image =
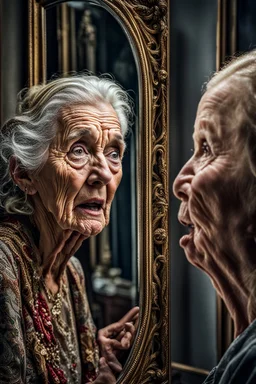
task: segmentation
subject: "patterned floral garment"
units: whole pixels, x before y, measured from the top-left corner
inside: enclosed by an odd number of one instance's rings
[[[40,259],[38,250],[31,230],[17,219],[10,219],[0,222],[0,383],[25,383],[29,384],[52,383],[85,383],[94,381],[96,377],[99,357],[98,347],[95,340],[95,330],[88,303],[85,289],[83,272],[80,263],[75,257],[71,258],[67,266],[64,276],[66,291],[62,307],[62,316],[67,325],[72,328],[72,343],[68,344],[64,337],[57,331],[56,323],[50,311],[49,304],[46,297],[43,293],[39,263]],[[77,375],[74,380],[74,373],[66,367],[73,367]],[[70,352],[69,348],[70,344],[74,347]],[[73,355],[74,360],[68,361]]]

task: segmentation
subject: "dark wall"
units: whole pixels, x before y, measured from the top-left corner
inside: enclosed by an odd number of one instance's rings
[[[193,127],[198,103],[202,93],[202,86],[210,74],[215,70],[216,44],[217,0],[171,0],[170,5],[170,20],[171,42],[170,53],[171,77],[170,130],[171,184],[182,166],[191,155]],[[194,267],[190,265],[186,259],[183,251],[179,246],[179,239],[184,234],[183,230],[177,220],[177,214],[179,203],[171,194],[171,282],[171,348],[173,361],[210,370],[216,363],[216,296],[208,277]]]
[[[0,24],[1,46],[1,61],[0,65],[1,71],[1,82],[1,122],[4,122],[8,117],[12,116],[15,110],[16,100],[16,96],[18,92],[27,85],[27,46],[28,48],[27,27],[28,24],[27,19],[28,16],[27,1],[7,0],[0,0],[1,14]]]

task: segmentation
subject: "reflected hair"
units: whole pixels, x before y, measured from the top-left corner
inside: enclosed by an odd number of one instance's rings
[[[56,134],[57,130],[59,113],[62,109],[68,106],[83,104],[84,105],[96,106],[100,103],[106,103],[111,104],[117,115],[120,123],[122,133],[125,138],[132,123],[133,113],[133,103],[129,95],[120,85],[107,75],[103,75],[99,77],[89,74],[80,74],[55,79],[50,81],[46,84],[33,86],[32,88],[22,90],[18,96],[17,109],[16,116],[8,120],[3,126],[1,130],[0,145],[0,205],[2,209],[11,214],[15,213],[29,215],[33,213],[33,208],[26,196],[14,183],[9,167],[11,157],[15,157],[20,170],[36,173],[42,168],[48,157],[49,147]]]

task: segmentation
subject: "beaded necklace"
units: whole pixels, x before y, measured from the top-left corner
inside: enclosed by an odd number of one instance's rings
[[[51,317],[48,306],[41,292],[38,292],[35,299],[35,308],[33,314],[33,319],[36,331],[36,335],[38,343],[38,347],[41,355],[45,358],[48,372],[49,376],[49,382],[65,384],[67,383],[67,379],[65,378],[63,370],[61,370],[60,365],[60,353],[56,339],[54,335],[52,322]]]
[[[68,356],[63,354],[63,358],[65,359],[65,364],[68,368],[71,374],[74,383],[78,384],[77,357],[74,340],[74,335],[72,331],[74,327],[74,322],[72,322],[72,311],[70,299],[67,286],[61,279],[60,287],[59,291],[54,295],[47,287],[43,278],[42,277],[41,281],[49,302],[53,305],[50,310],[52,315],[52,319],[54,322],[57,331],[61,336],[65,338],[67,344],[68,350]],[[67,325],[64,321],[62,317],[62,312],[63,300],[64,296],[68,305],[68,314]],[[59,361],[60,359],[60,351],[58,351]]]

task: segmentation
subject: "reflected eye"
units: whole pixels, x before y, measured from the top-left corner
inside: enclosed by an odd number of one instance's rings
[[[86,149],[83,145],[79,144],[75,145],[70,149],[70,150],[67,155],[68,160],[73,164],[79,166],[83,166],[87,161],[89,159],[89,155]]]
[[[109,154],[109,156],[114,160],[119,160],[120,158],[120,152],[117,150],[114,151]]]
[[[120,166],[121,164],[121,155],[120,150],[115,148],[116,149],[111,148],[113,149],[109,149],[105,155],[108,160],[114,165]]]
[[[70,152],[72,155],[78,158],[80,158],[84,156],[85,155],[85,151],[83,147],[81,146],[77,146],[73,148],[72,149]]]

